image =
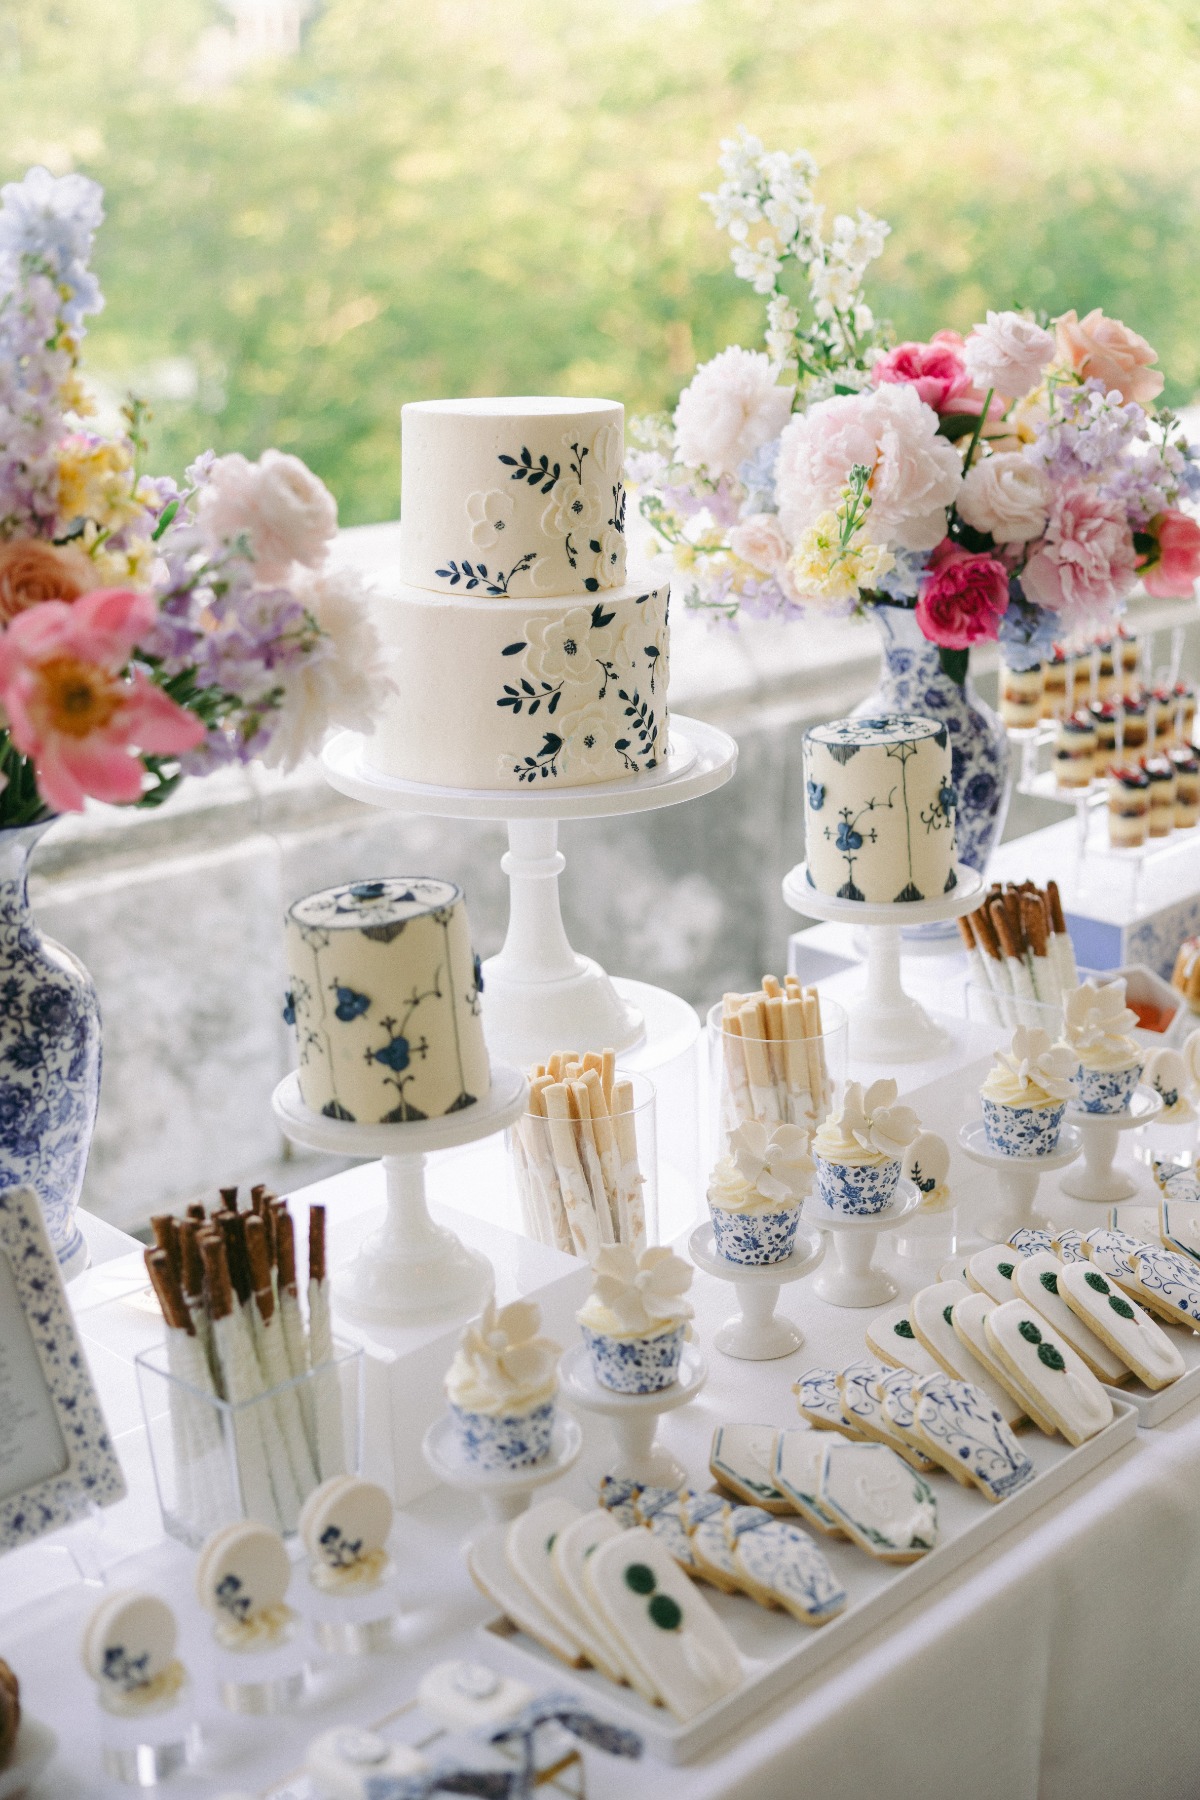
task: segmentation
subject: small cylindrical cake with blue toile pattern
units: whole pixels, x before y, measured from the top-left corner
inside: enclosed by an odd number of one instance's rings
[[[981,1097],[985,1137],[990,1149],[1000,1154],[1023,1158],[1053,1155],[1057,1147],[1067,1101],[1075,1095],[1077,1059],[1065,1045],[1052,1045],[1049,1035],[1039,1028],[1021,1027],[1014,1032],[1009,1049],[996,1052],[995,1061],[982,1086]]]
[[[807,1129],[786,1123],[770,1128],[756,1121],[745,1121],[728,1135],[728,1155],[718,1160],[711,1177],[707,1195],[717,1256],[743,1266],[761,1266],[787,1260],[794,1248],[800,1210],[814,1174]]]
[[[615,1392],[638,1394],[658,1392],[675,1384],[685,1341],[690,1336],[693,1307],[685,1297],[694,1273],[692,1266],[661,1245],[639,1250],[616,1245],[602,1248],[593,1259],[594,1288],[577,1316],[596,1382]]]
[[[835,720],[812,728],[804,736],[805,812],[805,854],[808,881],[819,893],[871,904],[911,903],[939,898],[956,886],[955,794],[948,729],[934,720],[908,715]]]
[[[897,1104],[898,1084],[884,1077],[864,1089],[860,1083],[848,1082],[841,1108],[830,1115],[816,1131],[811,1144],[818,1196],[830,1210],[844,1216],[872,1216],[885,1210],[892,1201],[900,1179],[903,1156],[920,1131],[920,1119],[911,1108]]]
[[[479,1320],[467,1328],[446,1376],[445,1389],[463,1460],[486,1469],[513,1469],[542,1463],[550,1451],[556,1415],[559,1345],[540,1334],[541,1314],[537,1304],[520,1300],[498,1310],[490,1301]]]
[[[473,1105],[490,1092],[490,1068],[483,1034],[480,961],[474,954],[462,890],[440,878],[400,876],[359,882],[323,891],[294,903],[286,917],[286,947],[290,984],[284,1015],[296,1032],[301,1098],[310,1110],[332,1118],[374,1124],[438,1118]]]
[[[1119,1114],[1127,1111],[1143,1070],[1145,1057],[1130,1033],[1137,1026],[1137,1015],[1126,1006],[1126,985],[1123,979],[1101,984],[1091,978],[1065,997],[1063,1039],[1078,1064],[1076,1104],[1090,1114]]]

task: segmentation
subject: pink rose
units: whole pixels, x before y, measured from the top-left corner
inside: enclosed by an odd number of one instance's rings
[[[1144,589],[1148,593],[1159,598],[1192,597],[1200,571],[1200,525],[1190,516],[1171,508],[1158,515],[1150,523],[1148,531],[1158,539],[1159,553],[1155,561],[1140,571]]]
[[[775,513],[756,513],[748,516],[733,527],[730,536],[730,547],[735,555],[758,570],[768,574],[774,573],[787,563],[791,547]]]
[[[1145,404],[1156,398],[1163,388],[1165,376],[1149,367],[1157,358],[1157,352],[1140,336],[1118,320],[1107,318],[1099,308],[1095,308],[1080,322],[1073,308],[1055,321],[1057,356],[1084,379],[1099,379],[1104,383],[1106,391],[1117,390],[1124,400]]]
[[[955,333],[938,332],[929,343],[909,341],[898,344],[875,363],[869,375],[873,384],[906,383],[914,386],[920,399],[939,414],[969,410],[958,404],[971,390],[971,380],[964,362],[961,347],[962,340]]]
[[[967,552],[947,538],[935,549],[922,580],[915,616],[926,639],[946,648],[965,649],[976,642],[996,640],[999,623],[1008,606],[1008,574],[1003,563],[990,555]]]
[[[1038,605],[1066,615],[1069,628],[1076,631],[1103,618],[1134,585],[1136,556],[1123,507],[1082,482],[1073,482],[1058,490],[1052,502],[1045,538],[1026,564],[1021,577],[1026,596]]]
[[[196,504],[200,525],[210,539],[224,544],[244,535],[248,539],[258,578],[267,583],[284,580],[294,562],[316,568],[324,559],[329,541],[337,531],[337,504],[326,486],[298,457],[267,448],[256,465],[237,452],[216,459]]]

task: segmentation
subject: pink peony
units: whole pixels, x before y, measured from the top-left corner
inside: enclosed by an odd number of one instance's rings
[[[257,577],[264,582],[282,581],[296,562],[315,569],[323,560],[337,528],[337,504],[323,482],[297,457],[268,448],[255,465],[237,452],[216,459],[197,500],[198,521],[209,540],[225,544],[243,535],[249,540]]]
[[[1141,571],[1142,584],[1147,593],[1159,598],[1192,597],[1200,571],[1200,525],[1191,516],[1170,508],[1151,520],[1148,531],[1158,539],[1159,553],[1155,561]]]
[[[771,575],[785,565],[791,552],[791,547],[780,525],[778,515],[771,513],[758,513],[749,515],[734,526],[730,534],[730,547],[735,555],[758,570]]]
[[[962,354],[962,341],[955,332],[938,332],[929,343],[907,341],[897,345],[874,364],[870,373],[872,384],[903,383],[912,385],[923,402],[939,414],[972,410],[960,403],[970,392],[972,384]],[[980,397],[973,410],[979,412]]]
[[[674,416],[677,458],[690,468],[704,469],[714,481],[723,475],[734,475],[742,463],[780,434],[790,416],[795,387],[777,385],[775,368],[764,353],[748,351],[737,345],[730,346],[699,368],[678,402]]]
[[[985,391],[990,388],[1009,399],[1022,398],[1038,385],[1055,349],[1055,336],[1018,312],[1010,311],[998,313],[989,309],[985,323],[975,325],[964,346],[964,363],[977,388]]]
[[[1098,307],[1079,321],[1073,308],[1055,321],[1057,353],[1061,361],[1076,372],[1082,379],[1100,379],[1108,391],[1117,390],[1124,400],[1145,405],[1157,397],[1164,385],[1164,376],[1150,367],[1157,359],[1157,353],[1145,339],[1118,320],[1107,318]]]
[[[1026,564],[1021,579],[1026,595],[1037,605],[1065,614],[1068,629],[1077,630],[1102,618],[1134,586],[1136,558],[1123,506],[1081,482],[1073,482],[1058,490],[1052,502],[1045,538]]]
[[[113,803],[134,802],[141,795],[143,770],[137,753],[177,754],[199,745],[205,729],[195,715],[177,706],[140,671],[122,675],[135,645],[154,623],[156,606],[149,595],[123,589],[96,589],[69,603],[51,599],[19,614],[0,638],[0,696],[14,745],[34,761],[39,790],[46,803],[58,812],[82,810],[87,795]]]
[[[967,552],[948,538],[938,545],[922,578],[916,610],[917,621],[927,639],[945,648],[964,649],[977,642],[996,640],[1000,621],[1008,606],[1008,573],[1003,563],[990,555]]]

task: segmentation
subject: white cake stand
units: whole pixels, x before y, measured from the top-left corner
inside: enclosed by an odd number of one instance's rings
[[[923,1196],[913,1182],[901,1178],[892,1201],[882,1211],[868,1215],[845,1215],[833,1212],[814,1191],[806,1201],[801,1214],[801,1222],[832,1234],[832,1256],[827,1259],[813,1286],[818,1298],[840,1308],[866,1308],[880,1305],[895,1297],[899,1289],[890,1277],[871,1265],[879,1236],[896,1228],[919,1208]]]
[[[995,1170],[1003,1198],[1001,1209],[971,1222],[975,1230],[987,1241],[1005,1245],[1017,1229],[1035,1226],[1033,1207],[1042,1174],[1064,1168],[1077,1159],[1083,1144],[1080,1133],[1068,1124],[1061,1127],[1057,1149],[1049,1155],[1021,1157],[995,1151],[987,1142],[983,1119],[960,1127],[958,1142],[963,1151],[973,1162]]]
[[[422,1444],[424,1458],[433,1472],[445,1485],[480,1496],[489,1522],[512,1520],[528,1507],[533,1491],[565,1474],[576,1462],[583,1442],[580,1424],[569,1414],[561,1411],[556,1419],[548,1455],[537,1464],[511,1468],[484,1468],[465,1460],[452,1419],[443,1414],[427,1429]]]
[[[271,1099],[275,1116],[287,1137],[300,1145],[348,1157],[383,1158],[388,1201],[382,1227],[365,1240],[354,1260],[332,1276],[334,1294],[342,1310],[370,1321],[401,1324],[443,1316],[468,1317],[479,1311],[491,1291],[494,1278],[490,1262],[430,1218],[425,1191],[426,1154],[476,1141],[502,1131],[526,1111],[529,1084],[519,1070],[493,1061],[489,1094],[468,1108],[435,1119],[389,1124],[367,1124],[331,1119],[308,1109],[301,1100],[298,1076],[293,1072],[278,1085]]]
[[[1112,1204],[1128,1199],[1138,1192],[1138,1183],[1132,1176],[1113,1167],[1120,1133],[1153,1123],[1163,1111],[1164,1101],[1156,1090],[1140,1085],[1134,1090],[1128,1110],[1115,1114],[1089,1113],[1079,1108],[1068,1107],[1066,1116],[1083,1140],[1083,1165],[1061,1181],[1062,1191],[1076,1199]]]
[[[819,1233],[798,1234],[794,1253],[779,1262],[761,1265],[743,1265],[732,1262],[716,1253],[711,1222],[698,1224],[690,1236],[688,1248],[692,1261],[708,1274],[735,1286],[740,1312],[724,1324],[712,1338],[717,1349],[730,1357],[752,1361],[773,1360],[790,1354],[801,1347],[805,1338],[798,1326],[774,1314],[781,1286],[806,1276],[822,1259],[825,1244]]]
[[[509,927],[500,953],[484,962],[483,1017],[491,1054],[523,1068],[563,1048],[627,1051],[656,1033],[669,1038],[693,1009],[668,991],[612,981],[596,962],[572,950],[562,920],[558,879],[566,863],[558,848],[559,820],[621,816],[681,804],[722,787],[734,773],[738,754],[735,740],[712,725],[672,714],[669,751],[661,766],[630,779],[571,788],[549,783],[516,791],[453,789],[400,780],[380,774],[365,760],[363,736],[347,732],[333,737],[322,755],[326,777],[337,790],[360,801],[402,814],[506,822],[510,847],[500,862],[510,884]]]
[[[709,1372],[697,1344],[684,1344],[678,1378],[670,1387],[648,1394],[624,1394],[608,1389],[595,1380],[587,1347],[581,1342],[569,1349],[560,1362],[560,1381],[564,1395],[573,1405],[606,1418],[616,1441],[616,1456],[608,1473],[622,1479],[638,1481],[649,1485],[680,1486],[688,1474],[677,1458],[654,1444],[659,1415],[688,1403],[702,1388]]]
[[[874,904],[852,901],[820,893],[808,882],[806,864],[799,863],[783,878],[783,898],[790,908],[809,917],[867,927],[868,954],[866,988],[856,1000],[848,1002],[850,1055],[862,1061],[891,1063],[923,1061],[942,1055],[951,1045],[950,1037],[902,987],[900,950],[902,927],[950,921],[976,909],[985,890],[984,876],[964,864],[956,864],[957,885],[950,893],[924,902]]]

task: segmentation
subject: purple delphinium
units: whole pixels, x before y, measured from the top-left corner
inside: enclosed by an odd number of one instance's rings
[[[0,188],[0,269],[7,277],[7,284],[14,285],[22,269],[32,269],[47,276],[57,291],[57,307],[62,320],[77,336],[82,334],[82,318],[103,308],[103,299],[97,278],[89,266],[94,236],[103,220],[103,191],[97,183],[77,173],[55,178],[43,167],[32,167],[20,182],[9,183]]]

